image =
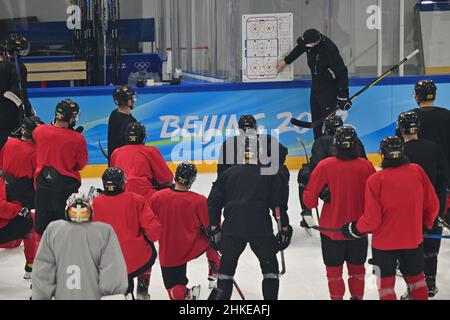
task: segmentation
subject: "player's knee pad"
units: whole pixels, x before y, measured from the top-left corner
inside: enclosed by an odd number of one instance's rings
[[[173,287],[168,289],[167,289],[169,296],[171,300],[184,300],[186,295],[186,286],[182,285],[177,285]]]

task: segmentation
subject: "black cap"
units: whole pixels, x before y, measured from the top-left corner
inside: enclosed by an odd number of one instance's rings
[[[321,34],[318,30],[314,29],[308,29],[310,30],[306,30],[303,35],[303,39],[305,43],[305,44],[309,44],[318,42],[321,38]]]

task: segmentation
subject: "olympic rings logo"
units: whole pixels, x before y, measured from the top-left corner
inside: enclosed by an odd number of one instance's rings
[[[150,69],[151,64],[150,62],[136,62],[134,65],[137,70],[142,71],[146,71],[149,67]]]

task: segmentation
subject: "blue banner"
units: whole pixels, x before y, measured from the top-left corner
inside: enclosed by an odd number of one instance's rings
[[[314,139],[312,130],[297,128],[288,123],[292,116],[305,120],[310,120],[309,96],[310,91],[305,82],[299,82],[299,86],[287,85],[288,89],[282,89],[283,84],[272,85],[268,84],[260,88],[243,84],[236,90],[229,89],[230,84],[215,84],[188,90],[172,87],[165,90],[156,90],[146,89],[140,92],[133,115],[146,126],[148,135],[147,143],[158,147],[167,161],[185,160],[216,160],[222,139],[210,134],[203,134],[212,129],[223,133],[227,130],[237,129],[237,121],[242,114],[252,114],[256,116],[260,130],[278,130],[281,143],[288,147],[290,156],[305,156],[297,140],[304,140],[309,149]],[[398,84],[380,85],[372,88],[355,100],[353,108],[343,116],[347,124],[354,125],[369,154],[377,152],[382,138],[395,133],[395,122],[399,113],[417,107],[412,93],[415,80],[411,79]],[[90,88],[84,95],[81,89],[65,90],[66,96],[59,96],[56,90],[49,96],[31,91],[31,101],[39,116],[47,123],[51,122],[56,104],[63,98],[71,98],[79,103],[81,110],[79,125],[85,126],[84,135],[87,141],[89,150],[89,164],[106,164],[98,146],[98,141],[107,147],[107,127],[109,114],[116,108],[112,100],[112,88],[102,88],[97,90]],[[438,83],[438,97],[436,104],[445,107],[450,106],[450,83]],[[179,137],[183,134],[192,134],[194,139],[182,142]],[[350,93],[355,93],[363,87],[359,85],[350,87]]]

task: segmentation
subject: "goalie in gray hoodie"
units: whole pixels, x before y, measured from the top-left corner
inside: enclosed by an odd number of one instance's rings
[[[51,223],[44,233],[34,262],[32,286],[32,300],[48,300],[53,298],[57,300],[98,300],[105,296],[124,295],[128,287],[127,269],[116,234],[110,225],[98,222],[91,222],[93,213],[92,204],[92,199],[80,194],[73,194],[67,202],[66,213],[67,221],[61,220]]]

